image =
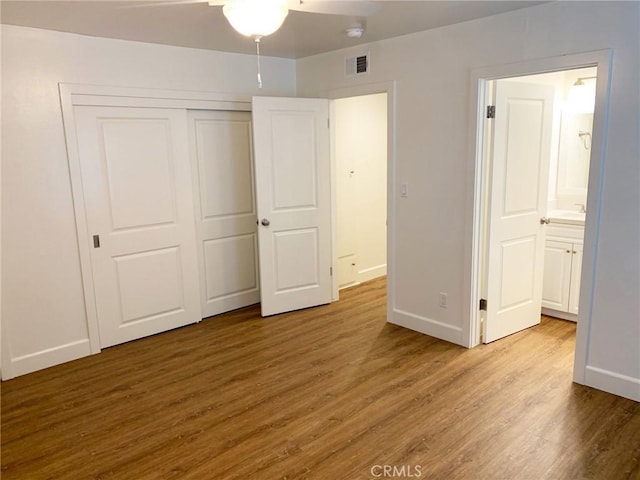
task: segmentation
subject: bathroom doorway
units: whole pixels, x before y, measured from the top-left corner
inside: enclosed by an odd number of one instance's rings
[[[596,66],[532,75],[511,77],[487,81],[486,96],[491,108],[487,112],[488,121],[484,136],[485,186],[483,233],[485,249],[482,258],[480,289],[485,309],[480,316],[482,342],[487,343],[540,323],[541,314],[577,322],[581,278],[595,94]]]

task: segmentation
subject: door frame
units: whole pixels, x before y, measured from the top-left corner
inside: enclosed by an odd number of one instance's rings
[[[395,259],[395,227],[395,192],[396,152],[396,80],[391,81],[371,83],[329,90],[323,93],[324,98],[329,98],[330,132],[330,146],[332,206],[332,267],[334,274],[332,278],[332,301],[339,301],[339,289],[337,271],[338,266],[337,249],[337,203],[336,195],[337,181],[335,176],[336,168],[336,157],[334,136],[335,120],[335,110],[333,100],[383,93],[387,94],[387,221],[386,237],[387,243],[386,249],[387,281],[386,291],[387,295],[387,320],[390,316],[391,308],[395,303],[394,285]]]
[[[58,363],[101,351],[99,336],[98,320],[92,272],[90,247],[91,239],[87,224],[87,218],[82,183],[78,145],[75,127],[74,106],[106,106],[214,110],[251,111],[251,97],[246,95],[222,94],[203,92],[105,86],[59,83],[59,89],[74,210],[87,324],[89,345],[79,345],[72,353],[73,358],[55,358]]]
[[[585,383],[588,344],[593,310],[593,292],[600,225],[603,170],[605,162],[609,104],[610,100],[610,81],[613,51],[608,49],[473,69],[470,75],[470,98],[469,111],[477,114],[470,116],[469,137],[470,156],[473,174],[468,177],[475,183],[469,186],[468,211],[471,216],[467,224],[471,226],[471,233],[468,237],[465,283],[468,287],[467,305],[469,313],[469,322],[466,329],[468,347],[480,344],[481,320],[479,305],[482,283],[482,260],[486,242],[483,234],[485,222],[487,182],[488,177],[485,111],[489,101],[487,93],[488,82],[494,80],[588,67],[597,67],[597,80],[587,200],[588,206],[586,217],[579,309],[573,379],[578,383]]]

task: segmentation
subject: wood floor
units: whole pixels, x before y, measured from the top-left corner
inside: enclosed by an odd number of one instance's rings
[[[251,307],[170,332],[105,350],[97,355],[2,383],[1,479],[199,479],[292,479],[351,480],[385,478],[462,479],[583,479],[640,479],[640,403],[571,383],[575,330],[573,323],[545,318],[541,325],[499,341],[469,350],[385,323],[385,283],[383,278],[342,292],[340,303],[261,320],[258,309]]]

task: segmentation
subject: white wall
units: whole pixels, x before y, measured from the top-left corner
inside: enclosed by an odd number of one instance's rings
[[[387,93],[382,93],[337,99],[333,101],[333,138],[336,164],[337,226],[337,239],[339,283],[341,287],[366,281],[386,274],[386,232],[387,112]]]
[[[71,191],[58,90],[58,82],[203,91],[243,94],[295,95],[295,69],[293,60],[264,57],[262,63],[264,90],[258,91],[256,84],[256,59],[251,56],[89,37],[43,30],[2,25],[2,260],[2,304],[4,371],[8,357],[16,373],[22,373],[34,357],[56,355],[56,351],[88,339]]]
[[[601,380],[586,380],[591,384],[640,400],[640,207],[639,116],[640,52],[638,26],[640,19],[640,5],[636,2],[554,2],[509,13],[303,59],[297,62],[298,94],[303,95],[321,95],[325,92],[359,83],[388,82],[396,79],[397,105],[396,191],[401,182],[410,182],[410,197],[395,200],[395,259],[392,297],[395,301],[392,315],[431,321],[454,333],[470,317],[463,307],[469,288],[465,283],[465,269],[470,258],[472,225],[474,162],[468,131],[475,111],[469,111],[471,69],[594,50],[613,49],[613,57],[606,157],[602,189],[602,211],[595,269],[592,324],[587,347],[587,370],[601,374]],[[344,78],[344,58],[371,51],[371,73],[364,79]],[[448,292],[449,309],[438,308],[438,292]]]
[[[567,107],[571,88],[578,78],[595,77],[598,71],[594,68],[590,68],[565,72],[564,83],[562,87],[563,112],[561,138],[558,145],[557,181],[554,187],[553,194],[555,198],[556,207],[559,209],[579,211],[577,204],[587,205],[587,188],[570,187],[573,185],[580,185],[582,179],[587,180],[591,150],[583,148],[582,140],[577,136],[577,131],[587,131],[592,132],[592,122],[589,122],[589,115],[593,120],[593,114],[584,114],[578,117]],[[595,78],[584,82],[595,86]],[[572,172],[576,174],[572,182],[568,177]],[[595,100],[595,90],[592,96]]]

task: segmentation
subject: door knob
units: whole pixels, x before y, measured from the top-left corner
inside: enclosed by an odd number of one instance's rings
[[[270,221],[268,219],[264,218],[261,220],[261,224],[264,226],[268,226],[270,225]]]
[[[550,222],[550,220],[546,217],[542,217],[540,220],[540,224],[549,224]]]

